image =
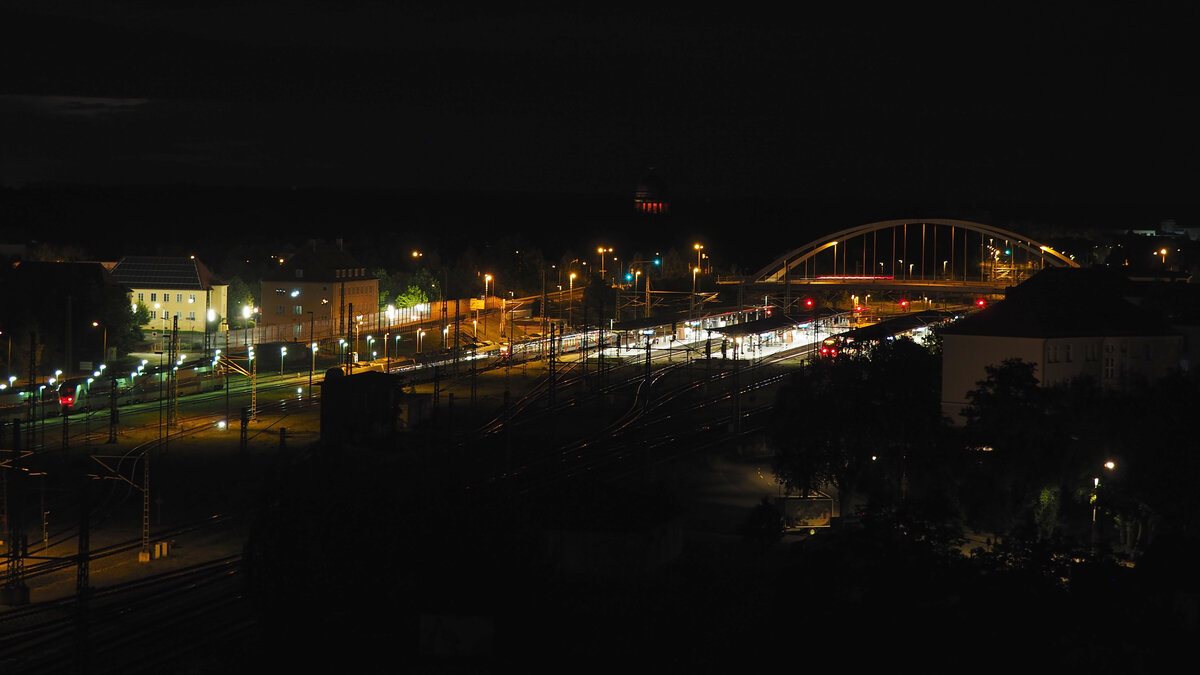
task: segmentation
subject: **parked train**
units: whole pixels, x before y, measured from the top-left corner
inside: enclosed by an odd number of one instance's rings
[[[118,406],[157,400],[170,394],[171,379],[154,374],[144,374],[134,377],[105,377],[95,378],[87,377],[67,378],[57,388],[58,412],[69,414],[94,410],[109,409],[114,395]],[[203,373],[188,369],[176,371],[175,388],[180,396],[217,390],[222,387],[222,378],[209,372]]]

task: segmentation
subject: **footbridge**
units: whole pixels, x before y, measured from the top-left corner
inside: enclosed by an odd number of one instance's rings
[[[891,220],[868,223],[834,232],[786,252],[749,276],[720,279],[721,284],[744,284],[755,294],[791,295],[793,285],[801,293],[833,293],[845,291],[859,295],[871,294],[909,296],[998,295],[1048,266],[1079,267],[1072,255],[1016,232],[981,223],[963,220],[934,218],[915,220]]]

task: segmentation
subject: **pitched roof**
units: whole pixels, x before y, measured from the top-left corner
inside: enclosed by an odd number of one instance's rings
[[[299,249],[292,255],[286,259],[284,264],[263,276],[264,281],[296,280],[296,270],[303,270],[303,281],[326,281],[341,280],[335,273],[340,269],[364,269],[364,274],[358,279],[372,279],[376,277],[339,245],[310,242],[310,245]]]
[[[193,257],[126,256],[111,271],[112,277],[119,283],[131,288],[158,288],[176,290],[203,290],[225,283],[213,275],[203,263]]]
[[[1064,337],[1138,335],[1170,335],[1178,333],[1163,315],[1143,308],[1127,299],[1133,295],[1133,284],[1121,275],[1099,268],[1047,268],[1024,283],[1010,290],[1005,299],[946,327],[943,334],[1041,338]]]

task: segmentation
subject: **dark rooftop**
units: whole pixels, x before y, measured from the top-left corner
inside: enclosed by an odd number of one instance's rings
[[[1139,335],[1163,335],[1176,333],[1164,315],[1139,306],[1131,299],[1136,298],[1136,285],[1123,276],[1102,268],[1049,268],[1009,291],[1005,299],[948,326],[944,332],[948,335],[981,335],[1015,337],[1051,337]]]

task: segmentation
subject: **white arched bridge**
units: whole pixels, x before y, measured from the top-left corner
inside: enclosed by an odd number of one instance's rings
[[[816,285],[849,288],[866,286],[915,291],[925,290],[952,291],[957,288],[971,293],[1002,293],[1006,288],[1017,285],[1045,267],[1079,267],[1072,256],[1019,233],[980,223],[963,220],[933,218],[918,220],[889,220],[870,223],[842,230],[814,240],[781,255],[751,275],[721,282],[747,284],[764,289],[788,285]]]

